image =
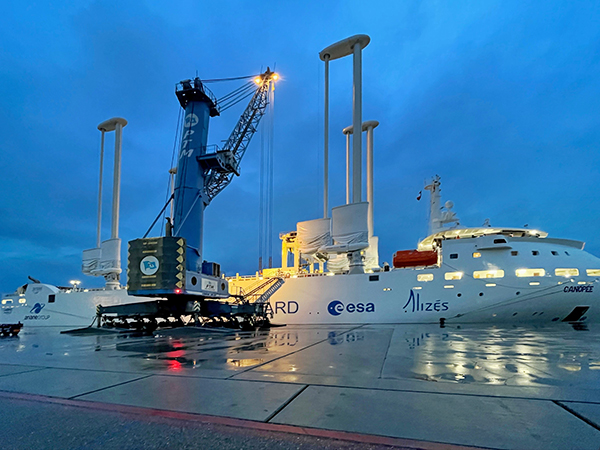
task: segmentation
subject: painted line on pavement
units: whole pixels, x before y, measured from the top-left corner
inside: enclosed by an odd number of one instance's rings
[[[150,417],[161,419],[181,420],[191,422],[221,425],[264,431],[304,435],[308,436],[378,445],[384,445],[406,449],[423,450],[486,450],[486,447],[465,446],[453,444],[383,436],[297,426],[262,422],[218,416],[207,415],[122,405],[91,401],[54,397],[32,394],[17,393],[5,391],[0,391],[0,398],[53,404],[126,414]]]

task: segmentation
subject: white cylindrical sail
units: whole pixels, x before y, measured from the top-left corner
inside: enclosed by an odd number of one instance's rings
[[[297,236],[300,252],[305,255],[313,254],[317,252],[321,247],[325,247],[331,245],[331,218],[324,218],[322,219],[318,219],[300,222],[297,223]]]
[[[378,247],[378,236],[373,236],[369,238],[369,247],[365,251],[365,256],[364,265],[366,270],[379,270]]]
[[[347,273],[349,270],[349,261],[347,256],[344,252],[343,254],[331,254],[327,262],[327,267],[328,271],[332,273],[337,274]]]
[[[357,251],[369,247],[368,232],[368,202],[361,202],[340,206],[332,209],[332,236],[334,245],[324,250],[333,253]]]

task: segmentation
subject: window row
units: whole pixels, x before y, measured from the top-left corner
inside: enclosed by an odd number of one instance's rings
[[[489,270],[473,271],[473,278],[477,279],[502,278],[506,275],[503,269],[495,269],[493,270]],[[515,275],[518,277],[542,277],[546,275],[546,270],[542,268],[522,268],[516,270]],[[554,270],[554,275],[565,277],[579,276],[579,269],[573,268],[558,268]],[[443,275],[445,280],[460,280],[464,276],[464,272],[457,271],[455,272],[447,272]],[[417,281],[424,282],[432,281],[435,275],[431,273],[417,274]],[[600,276],[600,269],[586,269],[587,276]]]
[[[479,252],[473,252],[472,255],[473,258],[479,258],[483,255]],[[454,253],[449,255],[451,260],[452,259],[458,259],[458,253]],[[534,256],[539,256],[540,252],[537,250],[532,250],[531,253]],[[512,257],[513,256],[517,256],[519,255],[519,251],[514,251],[514,250],[510,252]],[[558,256],[559,252],[555,251],[551,251],[552,256]],[[570,256],[569,252],[565,251],[564,252],[565,255]]]

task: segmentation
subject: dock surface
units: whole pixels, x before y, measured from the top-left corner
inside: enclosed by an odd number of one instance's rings
[[[206,438],[202,447],[241,448],[376,448],[383,446],[408,448],[575,449],[600,449],[600,328],[555,324],[547,326],[509,326],[503,327],[414,325],[290,326],[263,331],[226,334],[172,330],[153,336],[105,334],[65,335],[52,328],[24,328],[18,337],[0,338],[0,448],[163,448],[171,444],[190,449]],[[55,444],[44,447],[48,434],[42,439],[44,430],[56,438]]]

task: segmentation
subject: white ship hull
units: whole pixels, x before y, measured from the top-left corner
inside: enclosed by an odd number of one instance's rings
[[[498,235],[473,238],[444,240],[439,265],[428,267],[393,269],[389,271],[349,275],[303,274],[288,276],[282,286],[269,300],[274,323],[285,324],[437,323],[443,318],[449,323],[499,323],[520,322],[537,323],[559,321],[600,322],[600,259],[582,250],[583,243],[576,241],[531,237],[512,238]],[[138,302],[153,299],[129,296],[125,289],[67,290],[40,283],[28,284],[23,292],[4,296],[1,307],[0,323],[22,323],[26,326],[86,327],[94,321],[97,305],[107,306]],[[232,292],[240,288],[245,289],[262,282],[258,277],[238,277],[229,279]],[[492,271],[496,278],[473,278],[476,271]],[[536,269],[537,276],[517,276],[517,270]],[[499,236],[504,243],[494,244]],[[567,271],[568,276],[556,276],[560,273]],[[482,257],[474,258],[472,253],[479,253]]]
[[[125,289],[110,290],[106,289],[86,290],[62,290],[50,285],[37,283],[27,285],[24,292],[3,296],[0,314],[0,323],[14,323],[21,322],[25,327],[40,326],[47,327],[51,326],[58,327],[85,327],[91,325],[96,315],[96,309],[97,305],[108,306],[144,301],[144,298],[129,296]]]
[[[444,241],[439,265],[434,267],[391,269],[391,271],[350,275],[310,274],[290,276],[270,300],[274,323],[299,324],[428,323],[438,322],[443,318],[449,323],[553,322],[568,319],[571,313],[573,321],[600,322],[600,294],[599,279],[600,259],[580,249],[582,242],[530,237],[513,238],[500,236],[505,243],[493,245],[496,235]],[[231,289],[241,288],[245,290],[259,282],[256,277],[230,278]],[[516,276],[525,268],[544,269],[537,272],[538,276]],[[474,278],[474,272],[487,271],[496,278]],[[560,273],[568,272],[570,276],[556,276]],[[481,257],[473,258],[475,252],[481,253]],[[454,260],[449,258],[450,254],[457,255]],[[418,281],[429,277],[431,281]]]

